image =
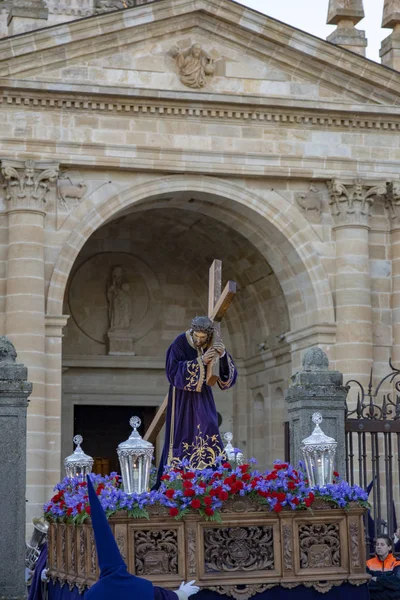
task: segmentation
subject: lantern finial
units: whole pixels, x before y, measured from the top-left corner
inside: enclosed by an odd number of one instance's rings
[[[132,416],[129,422],[133,430],[128,440],[118,445],[117,452],[119,459],[124,489],[126,493],[131,494],[136,493],[140,494],[147,491],[149,487],[151,463],[153,457],[154,449],[152,444],[142,438],[137,430],[141,423],[141,419],[137,416]]]
[[[78,477],[86,478],[87,474],[91,473],[94,461],[92,457],[85,454],[81,447],[84,438],[78,434],[73,437],[73,441],[76,446],[74,453],[64,459],[64,464],[67,477],[71,478]]]

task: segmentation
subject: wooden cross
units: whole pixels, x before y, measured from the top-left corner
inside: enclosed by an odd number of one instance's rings
[[[214,331],[213,342],[220,341],[220,323],[223,317],[231,303],[236,292],[236,283],[229,280],[222,292],[222,261],[215,259],[212,264],[209,271],[208,317],[214,322]],[[157,437],[165,423],[168,400],[168,394],[167,394],[157,412],[153,420],[143,438],[155,445]],[[211,386],[215,385],[219,377],[219,360],[215,359],[207,366],[206,383]]]

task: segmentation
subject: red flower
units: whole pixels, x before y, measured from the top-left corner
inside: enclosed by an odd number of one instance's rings
[[[187,480],[194,479],[195,477],[195,473],[193,472],[187,472],[182,474],[182,479]]]
[[[248,471],[249,467],[249,465],[247,464],[243,464],[245,465],[240,465],[239,468],[242,473],[246,473]]]
[[[81,513],[82,511],[82,507],[83,507],[82,503],[78,503],[77,507],[78,513]]]
[[[278,502],[274,507],[273,511],[277,513],[281,512],[283,508],[281,504]]]
[[[296,484],[292,481],[289,481],[288,484],[288,489],[293,490],[296,488]]]
[[[226,501],[228,499],[229,495],[225,490],[221,490],[218,495],[219,500],[224,501]]]
[[[98,488],[97,486],[96,494],[99,495],[100,495],[101,492],[104,488],[105,487],[104,484],[99,484]]]
[[[248,473],[244,473],[242,476],[242,481],[249,481],[251,479],[251,475]]]
[[[170,499],[173,498],[174,494],[175,494],[175,490],[173,489],[168,489],[167,491],[166,489],[165,496]]]
[[[339,477],[340,476],[338,472],[336,471],[333,472],[334,477]]]
[[[228,477],[224,479],[224,484],[227,485],[231,486],[234,480],[230,477]]]
[[[310,492],[308,497],[310,498],[311,502],[313,502],[315,498],[315,496],[313,492]]]
[[[273,471],[264,478],[268,481],[275,480],[276,480],[278,476],[276,472],[274,471]]]
[[[205,514],[208,516],[212,516],[214,514],[214,510],[211,508],[207,507],[205,510]]]
[[[59,507],[60,509],[64,508],[65,505],[66,507],[66,504],[64,500],[63,500],[59,503]]]
[[[224,469],[230,469],[232,468],[230,463],[228,462],[224,462],[222,465]]]
[[[201,503],[199,499],[193,499],[191,502],[191,507],[195,509],[199,509],[201,505]]]
[[[203,500],[205,505],[208,506],[210,506],[212,503],[212,498],[209,496],[205,496]]]
[[[91,513],[91,508],[92,507],[89,506],[85,507],[85,510],[88,515],[92,514]]]
[[[73,510],[72,508],[68,508],[67,511],[67,516],[70,516],[72,514]]]
[[[280,503],[286,500],[286,494],[282,492],[278,493],[277,492],[276,496],[278,500],[279,504]]]
[[[166,475],[161,476],[160,480],[162,481],[166,481],[170,480],[170,476],[168,474],[164,474]]]
[[[186,489],[191,489],[193,486],[192,482],[188,480],[187,481],[183,481],[183,488]]]
[[[179,513],[179,512],[178,508],[174,507],[172,507],[171,509],[170,507],[169,513],[171,517],[176,517]]]
[[[196,495],[195,491],[192,489],[185,489],[184,492],[184,496],[187,497],[192,497]]]
[[[299,503],[299,499],[297,498],[295,498],[291,500],[292,504],[296,505],[296,507]]]
[[[202,481],[198,483],[198,486],[203,489],[205,489],[207,486],[208,485],[204,482]]]

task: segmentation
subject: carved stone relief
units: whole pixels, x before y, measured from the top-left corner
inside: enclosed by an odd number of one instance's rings
[[[31,160],[25,161],[21,161],[1,160],[1,172],[4,182],[3,186],[6,191],[6,199],[10,204],[11,209],[27,210],[31,209],[44,211],[48,193],[52,183],[56,182],[58,175],[58,164],[37,162]]]
[[[304,524],[299,527],[300,568],[305,569],[310,569],[332,567],[339,567],[341,563],[340,548],[340,535],[338,523],[319,523],[315,524]]]
[[[204,549],[205,571],[210,572],[220,571],[225,572],[263,570],[274,570],[273,528],[268,526],[248,526],[250,527],[204,528]]]
[[[296,194],[295,198],[297,203],[302,211],[307,217],[311,215],[316,219],[320,220],[321,213],[322,207],[322,194],[314,184],[310,184],[308,192],[300,192]]]
[[[178,574],[178,537],[177,530],[137,530],[134,532],[135,554],[135,570],[137,575],[142,576],[146,576],[164,574]]]
[[[377,196],[384,196],[386,193],[386,184],[374,185],[361,179],[356,179],[352,184],[343,183],[335,179],[328,183],[330,195],[330,204],[332,216],[336,225],[345,224],[352,224],[369,225],[370,210]]]
[[[61,209],[66,212],[70,213],[74,207],[78,205],[85,195],[87,190],[87,184],[83,181],[79,181],[78,183],[74,183],[69,175],[66,171],[61,171],[57,183],[57,189],[58,199]]]
[[[400,182],[387,182],[386,184],[385,207],[389,214],[389,218],[393,220],[400,218]]]
[[[196,89],[202,88],[206,85],[207,81],[215,72],[215,61],[202,47],[200,43],[195,43],[186,49],[182,49],[177,45],[172,52],[181,81],[185,86]]]

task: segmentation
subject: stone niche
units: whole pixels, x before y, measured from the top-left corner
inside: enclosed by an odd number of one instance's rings
[[[71,315],[76,325],[86,336],[99,343],[106,342],[109,355],[134,355],[134,343],[147,334],[154,325],[157,315],[158,281],[151,269],[142,261],[132,254],[120,252],[103,252],[92,256],[80,265],[74,274],[69,290],[68,301]]]

